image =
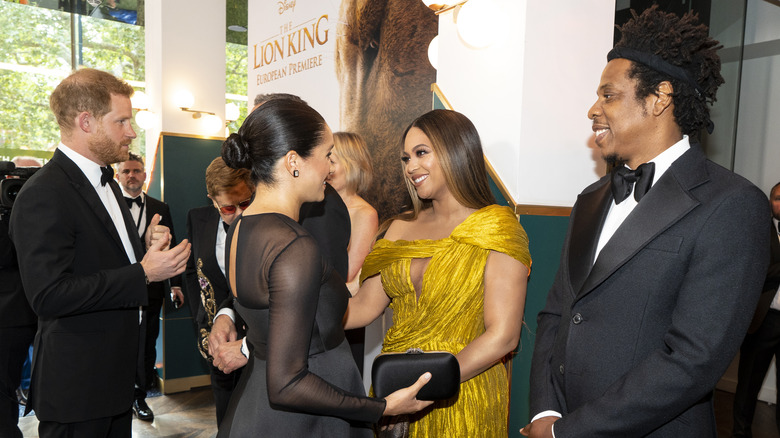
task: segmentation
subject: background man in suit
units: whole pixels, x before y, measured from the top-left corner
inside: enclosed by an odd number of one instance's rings
[[[11,215],[10,234],[16,248],[25,293],[39,320],[35,343],[32,386],[28,406],[34,408],[39,421],[40,437],[131,437],[131,409],[139,343],[139,307],[148,304],[147,282],[161,281],[184,272],[190,246],[186,241],[168,250],[163,250],[170,242],[170,233],[165,229],[155,241],[149,231],[146,235],[148,249],[145,253],[109,164],[127,160],[129,146],[135,134],[130,124],[132,87],[110,74],[92,69],[81,69],[71,74],[58,85],[50,97],[50,105],[60,127],[61,141],[51,160],[24,185],[15,202]],[[160,216],[154,216],[149,229],[156,232]]]
[[[771,251],[770,265],[759,302],[745,338],[740,349],[740,355],[738,371],[738,382],[734,398],[732,438],[752,438],[752,425],[757,399],[773,357],[778,357],[780,350],[780,231],[777,224],[780,219],[780,182],[770,190],[770,203],[772,212]],[[780,432],[780,405],[776,404],[776,423]],[[776,378],[777,392],[780,396],[780,378]]]
[[[37,328],[37,318],[28,303],[24,292],[14,247],[8,234],[9,217],[10,209],[0,204],[0,437],[19,438],[23,436],[18,427],[19,409],[17,393],[22,377],[22,370]],[[31,159],[13,159],[14,164],[19,167],[41,167],[40,163]]]
[[[133,413],[141,420],[152,421],[154,417],[152,410],[145,401],[147,390],[157,384],[156,361],[156,343],[159,332],[160,323],[159,319],[165,296],[170,287],[172,300],[177,307],[183,303],[183,296],[181,288],[181,277],[175,276],[168,282],[151,282],[148,286],[149,298],[148,305],[144,307],[142,337],[139,355],[139,370],[136,380]],[[160,224],[170,229],[172,245],[176,242],[170,210],[167,204],[149,196],[142,191],[146,178],[145,164],[142,157],[130,151],[128,160],[117,164],[117,178],[138,233],[142,237],[155,214],[161,215]]]
[[[713,389],[733,358],[749,324],[766,274],[769,257],[766,196],[748,181],[707,160],[696,141],[700,128],[711,127],[708,105],[722,82],[717,43],[690,13],[681,18],[661,12],[654,6],[621,27],[621,39],[610,53],[597,90],[597,101],[588,112],[602,157],[617,164],[615,171],[582,191],[573,208],[558,273],[539,318],[531,374],[530,413],[534,419],[522,432],[533,437],[716,437],[712,398]]]
[[[248,169],[232,169],[226,166],[222,158],[218,157],[213,160],[207,168],[205,176],[208,196],[213,204],[189,210],[187,221],[187,231],[192,247],[185,274],[185,287],[190,310],[197,327],[198,347],[201,353],[208,361],[216,407],[217,425],[221,423],[227,408],[230,397],[240,377],[241,369],[223,372],[211,364],[213,359],[209,352],[208,338],[219,304],[231,297],[225,271],[225,246],[228,227],[243,211],[249,204],[254,193],[254,186]],[[243,327],[239,321],[238,328]]]

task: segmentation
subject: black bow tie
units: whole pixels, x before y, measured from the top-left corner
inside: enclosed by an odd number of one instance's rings
[[[226,233],[228,232],[229,228],[230,225],[227,223],[223,221],[222,224]]]
[[[654,162],[641,164],[636,170],[631,170],[624,166],[615,169],[612,174],[612,184],[611,188],[616,204],[620,204],[624,200],[631,194],[633,187],[634,197],[638,203],[641,199],[649,190],[652,184],[654,173]]]
[[[100,182],[102,186],[104,186],[112,179],[114,175],[114,171],[112,167],[110,166],[100,167],[101,171],[101,177]]]
[[[128,208],[132,209],[132,207],[134,203],[138,205],[139,207],[143,207],[143,203],[142,198],[140,195],[134,198],[126,197],[124,197],[124,198],[127,203]]]

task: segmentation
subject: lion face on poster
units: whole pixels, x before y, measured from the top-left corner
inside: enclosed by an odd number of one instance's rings
[[[407,203],[408,195],[404,184],[400,159],[403,131],[416,117],[432,109],[431,85],[435,80],[435,71],[428,61],[427,52],[429,44],[438,32],[437,16],[419,0],[342,0],[335,53],[336,74],[340,85],[340,108],[341,130],[355,132],[363,136],[371,153],[375,172],[371,189],[362,196],[377,209],[381,221],[399,213]]]

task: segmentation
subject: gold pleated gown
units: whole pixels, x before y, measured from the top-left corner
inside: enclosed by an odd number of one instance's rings
[[[476,211],[454,229],[449,237],[439,240],[391,241],[379,240],[364,262],[361,274],[361,280],[380,273],[385,293],[391,298],[390,307],[393,311],[393,322],[384,339],[383,352],[403,352],[410,348],[446,351],[456,354],[485,331],[483,315],[484,271],[489,251],[504,252],[530,268],[531,263],[527,236],[511,209],[496,205],[491,205]],[[432,410],[426,409],[412,419],[410,429],[412,437],[507,437],[508,381],[506,369],[500,362],[484,372],[461,384],[459,395],[448,400],[436,402]],[[410,276],[411,259],[431,259],[423,276],[422,290],[418,301]]]

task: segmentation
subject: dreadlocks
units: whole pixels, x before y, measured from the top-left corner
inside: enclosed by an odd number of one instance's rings
[[[712,105],[716,100],[716,89],[725,82],[720,73],[721,62],[717,52],[722,46],[708,35],[708,26],[699,23],[697,14],[687,13],[681,18],[672,13],[666,13],[658,10],[658,5],[654,5],[638,15],[632,10],[633,18],[617,29],[621,32],[621,38],[614,48],[626,48],[658,56],[671,65],[682,68],[696,85],[653,69],[642,63],[633,61],[628,76],[637,80],[636,99],[642,99],[655,91],[660,82],[669,81],[673,86],[674,109],[673,114],[683,133],[697,139],[699,131],[710,124],[708,104]]]

